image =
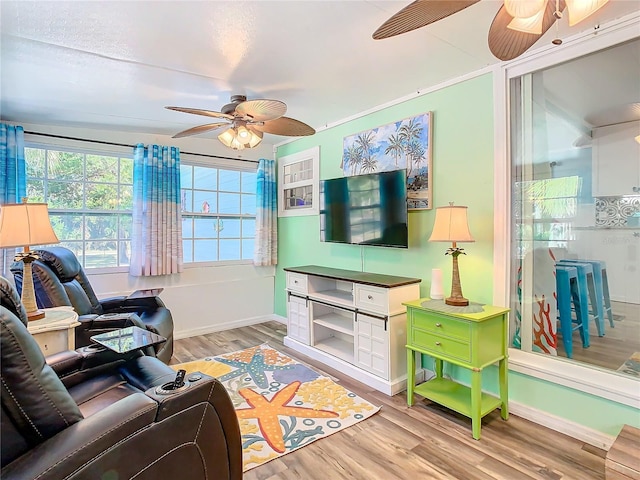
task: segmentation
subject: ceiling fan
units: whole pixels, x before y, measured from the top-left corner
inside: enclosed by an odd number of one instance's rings
[[[489,47],[494,56],[501,60],[511,60],[523,54],[558,20],[562,17],[562,13],[567,7],[569,15],[569,25],[573,26],[586,18],[606,4],[610,0],[505,0],[492,22],[488,36]],[[380,26],[372,35],[374,39],[384,39],[414,30],[430,24],[454,14],[480,1],[481,0],[416,0],[395,14]],[[553,44],[563,43],[558,39],[554,39]]]
[[[172,138],[178,138],[195,135],[226,127],[228,128],[217,137],[227,147],[238,150],[255,147],[262,141],[263,133],[287,136],[305,136],[312,135],[316,132],[312,127],[298,120],[283,116],[286,112],[286,104],[278,100],[264,99],[247,100],[245,95],[232,95],[229,103],[223,106],[220,112],[200,109],[170,106],[164,107],[171,110],[222,119],[223,121],[196,126],[175,134]]]

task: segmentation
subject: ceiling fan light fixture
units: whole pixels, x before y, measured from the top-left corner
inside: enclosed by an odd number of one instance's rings
[[[246,148],[253,148],[262,142],[262,132],[255,132],[243,125],[230,127],[218,136],[219,141],[226,146],[235,150],[242,150]]]
[[[248,144],[248,148],[253,148],[259,144],[260,144],[263,138],[263,133],[258,131],[255,131],[251,129],[248,129],[248,130],[250,134],[250,138]]]
[[[608,3],[609,0],[566,0],[567,7],[569,15],[569,25],[574,26],[594,13]]]
[[[225,145],[225,146],[230,147],[232,142],[235,138],[235,131],[233,127],[231,127],[219,135],[218,136],[218,140]]]
[[[504,0],[504,4],[505,8],[510,15],[515,18],[528,18],[533,16],[540,11],[544,9],[546,2],[545,0]]]
[[[237,137],[244,143],[250,139],[251,137],[251,132],[243,125],[241,125],[237,127]]]
[[[538,35],[542,34],[544,16],[545,14],[547,1],[544,1],[544,8],[540,9],[537,13],[530,17],[524,18],[514,18],[507,26],[507,28],[521,32]]]

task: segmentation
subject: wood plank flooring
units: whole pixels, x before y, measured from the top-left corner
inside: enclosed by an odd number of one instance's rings
[[[583,348],[578,329],[574,331],[572,336],[573,350],[573,360],[616,371],[633,353],[640,352],[640,305],[616,302],[612,302],[612,310],[614,314],[614,329],[610,325],[607,319],[605,323],[605,333],[604,337],[598,337],[595,321],[589,320],[590,345],[588,348]],[[558,329],[558,356],[566,357],[561,333]]]
[[[416,396],[416,405],[407,408],[405,393],[390,397],[304,356],[282,345],[287,327],[275,321],[176,341],[172,363],[180,363],[218,354],[231,352],[264,343],[305,363],[331,377],[347,388],[375,405],[382,405],[381,411],[368,419],[353,426],[245,473],[245,480],[286,480],[291,479],[314,480],[352,479],[381,480],[409,479],[414,480],[517,480],[604,479],[605,451],[512,415],[505,423],[497,410],[483,419],[482,437],[478,442],[471,437],[471,420]]]

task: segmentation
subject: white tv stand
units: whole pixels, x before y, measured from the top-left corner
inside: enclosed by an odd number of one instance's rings
[[[285,267],[286,277],[288,332],[284,339],[285,345],[346,374],[388,395],[393,395],[406,389],[407,366],[406,351],[406,309],[403,303],[420,298],[419,285],[421,279],[360,272],[317,266]],[[417,373],[418,378],[424,373],[420,368]]]

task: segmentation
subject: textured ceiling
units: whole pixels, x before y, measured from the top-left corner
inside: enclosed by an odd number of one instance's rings
[[[29,124],[60,125],[169,135],[208,121],[204,118],[163,109],[167,105],[219,110],[233,94],[244,94],[250,98],[271,98],[284,101],[288,106],[287,115],[318,128],[497,62],[488,50],[486,38],[489,26],[501,2],[485,0],[433,25],[387,40],[373,40],[370,35],[382,22],[410,2],[406,1],[130,1],[16,2],[4,0],[0,3],[1,51],[0,115],[4,120]],[[594,28],[594,24],[639,11],[640,0],[613,1],[590,19],[571,29],[563,18],[558,31],[561,38]],[[555,35],[553,27],[536,46],[548,44]],[[285,138],[266,134],[265,143],[278,143]],[[216,133],[203,134],[203,138],[215,138]]]

